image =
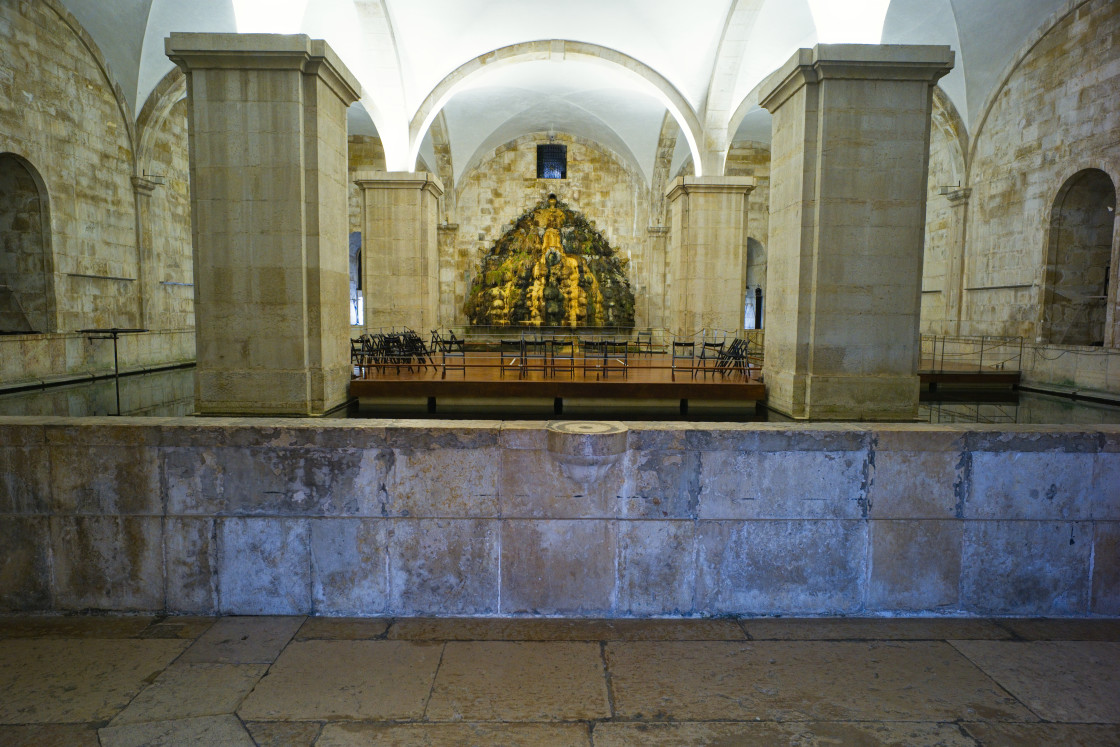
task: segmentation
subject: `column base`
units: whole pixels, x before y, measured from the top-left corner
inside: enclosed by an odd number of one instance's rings
[[[829,376],[768,371],[764,373],[767,386],[767,408],[796,419],[817,420],[850,420],[911,422],[917,419],[920,388],[920,381],[918,375],[858,376]]]

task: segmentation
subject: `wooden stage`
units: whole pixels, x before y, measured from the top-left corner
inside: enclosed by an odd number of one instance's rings
[[[548,400],[579,399],[609,400],[618,406],[654,401],[679,400],[684,408],[689,400],[747,404],[765,399],[765,387],[758,379],[762,373],[756,368],[751,369],[749,380],[740,372],[718,372],[710,361],[707,367],[686,368],[680,361],[674,372],[669,355],[662,353],[630,354],[625,364],[615,358],[604,368],[599,359],[585,369],[583,358],[577,353],[572,371],[565,367],[554,372],[539,361],[532,361],[523,371],[519,362],[501,361],[497,353],[467,351],[463,358],[448,358],[445,375],[440,353],[432,354],[433,364],[394,364],[357,371],[350,385],[350,396],[362,399],[428,398],[430,405],[442,398],[501,401],[516,398]]]

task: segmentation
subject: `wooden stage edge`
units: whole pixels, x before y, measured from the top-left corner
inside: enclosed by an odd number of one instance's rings
[[[363,399],[424,398],[466,398],[474,400],[543,399],[607,399],[622,405],[661,400],[688,400],[751,403],[766,399],[766,387],[755,379],[745,381],[741,374],[726,375],[709,370],[698,370],[694,378],[689,370],[677,369],[674,381],[672,367],[643,361],[632,363],[625,373],[618,367],[611,367],[604,377],[601,371],[584,374],[578,358],[575,373],[559,371],[554,375],[532,370],[523,375],[514,366],[501,374],[498,366],[467,363],[466,370],[448,368],[445,378],[437,355],[435,364],[409,372],[404,366],[398,375],[395,364],[384,372],[373,371],[363,377],[353,378],[350,383],[350,396]]]

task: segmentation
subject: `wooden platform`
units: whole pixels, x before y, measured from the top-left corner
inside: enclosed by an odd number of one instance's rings
[[[585,372],[583,359],[576,355],[574,372],[566,370],[540,370],[539,363],[522,371],[519,364],[506,363],[504,370],[496,353],[467,352],[464,361],[449,359],[445,376],[440,356],[434,355],[434,363],[424,366],[388,366],[381,370],[371,369],[351,380],[350,396],[361,398],[463,398],[501,400],[511,398],[567,399],[609,399],[621,404],[655,400],[717,400],[747,403],[765,399],[765,386],[755,378],[747,380],[739,373],[720,373],[711,368],[671,368],[669,356],[659,353],[630,355],[625,369],[617,359],[604,370],[600,366]],[[761,375],[757,368],[751,371],[753,378]],[[452,367],[463,365],[463,371]]]
[[[989,367],[979,368],[975,365],[961,364],[954,366],[950,364],[941,364],[935,368],[927,360],[923,360],[919,372],[920,381],[923,387],[934,389],[940,384],[961,384],[973,386],[1016,386],[1020,383],[1021,371]]]

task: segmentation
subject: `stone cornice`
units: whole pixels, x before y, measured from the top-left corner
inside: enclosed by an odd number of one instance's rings
[[[362,189],[402,189],[425,190],[438,197],[444,193],[443,183],[433,174],[426,172],[393,172],[371,171],[358,171],[353,174],[352,182]]]
[[[671,182],[665,197],[671,201],[684,194],[711,193],[735,193],[745,195],[749,194],[756,186],[756,181],[753,177],[717,176],[710,177],[678,177]]]
[[[806,85],[817,83],[825,79],[904,80],[927,82],[931,86],[952,69],[956,55],[947,45],[889,45],[819,44],[810,49],[804,48],[797,50],[785,64],[763,81],[759,88],[759,105],[773,113],[791,96]]]
[[[359,99],[361,88],[357,80],[326,42],[302,34],[288,35],[264,34],[218,34],[173,32],[165,41],[165,54],[187,73],[207,69],[297,70],[304,74],[317,76],[342,100],[348,105]]]

